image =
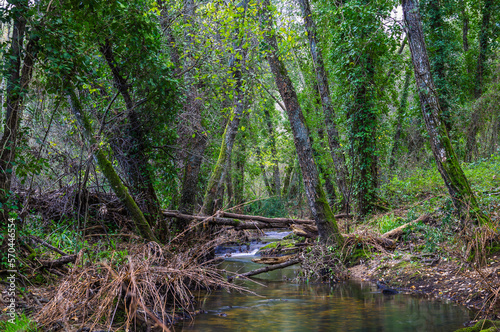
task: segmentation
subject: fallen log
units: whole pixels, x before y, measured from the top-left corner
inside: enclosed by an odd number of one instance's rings
[[[67,254],[61,250],[51,245],[45,241],[35,236],[31,235],[30,234],[30,238],[34,241],[40,244],[57,253],[58,253],[63,256],[67,256]]]
[[[426,215],[421,216],[415,220],[405,224],[385,233],[380,237],[385,238],[397,238],[402,235],[403,231],[410,226],[419,222],[427,222],[430,218],[430,214],[426,214]]]
[[[190,220],[203,221],[214,224],[226,226],[232,226],[239,230],[244,229],[258,229],[281,228],[289,228],[289,225],[282,223],[269,223],[258,221],[244,221],[236,219],[220,217],[212,216],[203,216],[183,214],[177,211],[163,211],[163,215],[167,217],[173,217],[186,220]]]
[[[241,274],[230,276],[228,277],[228,281],[231,281],[235,278],[244,277],[248,277],[275,270],[284,268],[293,265],[297,264],[301,262],[301,258],[296,258],[282,263],[281,264],[271,265]]]
[[[315,220],[303,219],[281,218],[270,218],[261,216],[237,214],[221,211],[214,216],[204,216],[183,214],[175,210],[164,210],[163,215],[167,217],[173,217],[186,220],[194,220],[211,222],[222,225],[226,224],[230,226],[236,226],[243,227],[245,220],[273,225],[273,228],[286,228],[293,224],[315,224]],[[334,217],[340,219],[343,218],[352,218],[352,215],[340,214]],[[261,227],[265,229],[270,227]],[[277,226],[281,224],[281,227]]]
[[[46,260],[39,260],[42,265],[43,266],[47,268],[53,268],[62,266],[66,264],[75,262],[77,255],[67,255],[69,256],[64,256],[58,259],[50,261]]]
[[[288,256],[270,257],[264,257],[256,258],[252,259],[252,262],[260,264],[272,265],[279,264],[283,263],[294,258],[296,258],[296,255],[286,255]]]
[[[386,249],[393,249],[396,245],[395,241],[389,238],[381,237],[369,237],[363,236],[359,234],[341,234],[347,240],[364,242],[368,243],[373,242],[381,246]],[[314,239],[318,237],[318,231],[316,226],[310,225],[292,225],[291,227],[294,234],[300,236]]]

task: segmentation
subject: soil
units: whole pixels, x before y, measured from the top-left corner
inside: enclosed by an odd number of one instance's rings
[[[389,253],[375,255],[370,259],[350,268],[349,270],[351,278],[379,282],[406,294],[416,294],[430,298],[449,301],[463,305],[477,312],[477,319],[487,317],[499,319],[500,315],[500,300],[498,296],[500,289],[500,255],[494,255],[489,257],[487,266],[477,269],[453,259],[440,257],[436,255],[414,254],[408,252],[397,255]]]

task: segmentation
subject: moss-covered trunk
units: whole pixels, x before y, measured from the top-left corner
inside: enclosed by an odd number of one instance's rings
[[[119,66],[115,60],[113,45],[107,38],[105,42],[100,49],[112,74],[114,82],[125,103],[127,111],[127,124],[122,136],[112,145],[117,159],[128,181],[132,192],[149,223],[153,225],[161,218],[160,204],[153,185],[151,173],[148,167],[149,164],[147,155],[148,147],[145,137],[144,126],[138,112],[138,104],[133,101],[131,95],[131,86],[123,75]]]
[[[441,119],[439,101],[431,74],[430,66],[423,34],[420,15],[415,0],[402,0],[404,17],[408,30],[409,43],[414,67],[415,78],[420,100],[421,108],[423,116],[429,136],[431,146],[438,169],[447,187],[454,204],[457,209],[463,213],[470,213],[473,218],[480,222],[486,221],[486,218],[480,209],[475,196],[472,191],[468,181],[464,174],[451,144],[445,124]]]
[[[74,90],[68,90],[69,100],[73,112],[81,128],[84,135],[94,149],[93,152],[95,158],[103,174],[108,181],[112,189],[130,214],[137,229],[144,238],[150,241],[157,241],[148,222],[137,204],[111,164],[106,155],[104,145],[97,141],[94,135],[90,121],[87,116],[83,111],[81,104]]]
[[[336,181],[341,197],[341,210],[345,211],[349,210],[348,203],[348,172],[342,148],[340,144],[339,134],[335,122],[335,113],[333,108],[333,104],[331,100],[329,84],[325,68],[321,49],[317,42],[316,33],[316,27],[312,15],[308,0],[299,0],[307,36],[309,41],[310,51],[313,60],[317,83],[323,109],[328,136],[329,145],[336,173]]]
[[[316,223],[321,241],[325,243],[335,243],[341,246],[344,241],[329,205],[324,191],[319,180],[319,176],[313,154],[308,132],[297,95],[281,57],[279,50],[275,31],[272,27],[273,23],[272,15],[270,11],[270,0],[265,0],[263,3],[263,20],[265,27],[264,37],[269,49],[267,56],[270,67],[275,79],[276,84],[286,108],[286,112],[291,126],[300,167],[302,171],[304,185],[308,202],[312,216]]]

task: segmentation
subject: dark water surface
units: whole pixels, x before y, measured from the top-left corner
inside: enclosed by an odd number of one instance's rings
[[[387,296],[380,293],[372,283],[350,281],[334,285],[315,283],[295,283],[291,281],[298,271],[296,267],[291,267],[259,275],[254,278],[259,284],[242,281],[238,281],[259,295],[221,291],[215,292],[200,299],[201,308],[208,313],[197,315],[194,320],[177,327],[175,331],[330,331],[453,331],[462,327],[462,323],[469,320],[469,311],[461,306],[423,299],[401,294]],[[226,260],[222,267],[229,271],[246,272],[263,266],[251,262],[253,250],[248,253],[234,256]]]

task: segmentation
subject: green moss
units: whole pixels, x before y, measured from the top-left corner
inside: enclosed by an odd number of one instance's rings
[[[283,239],[285,240],[271,242],[260,249],[260,250],[273,249],[277,248],[278,246],[282,248],[291,248],[295,246],[296,240],[290,239]]]
[[[473,327],[469,327],[457,330],[454,332],[494,332],[500,330],[500,321],[483,320],[479,320]]]

